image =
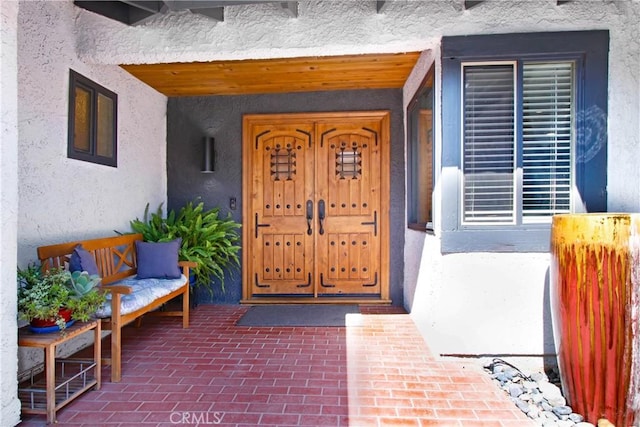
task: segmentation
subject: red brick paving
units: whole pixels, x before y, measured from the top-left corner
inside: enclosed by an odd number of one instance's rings
[[[349,419],[351,426],[503,426],[514,425],[525,426],[533,424],[493,383],[477,364],[443,360],[433,357],[408,314],[370,314],[366,315],[350,315],[347,328]]]
[[[183,329],[177,318],[146,318],[141,328],[125,327],[123,346],[123,377],[120,383],[109,383],[109,367],[104,367],[102,389],[87,393],[58,412],[57,421],[59,426],[156,426],[219,425],[240,427],[257,426],[497,426],[527,426],[527,419],[489,379],[482,371],[474,366],[439,360],[432,357],[408,315],[398,307],[362,306],[360,314],[348,320],[361,326],[337,327],[238,327],[234,324],[249,307],[233,305],[202,305],[193,310],[190,329]],[[21,427],[45,425],[44,416],[24,415]]]

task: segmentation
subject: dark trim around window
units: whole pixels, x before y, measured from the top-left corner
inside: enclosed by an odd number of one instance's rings
[[[461,62],[476,61],[572,59],[582,68],[578,70],[577,93],[577,138],[574,157],[575,183],[581,203],[581,209],[588,212],[602,212],[607,210],[607,126],[609,32],[605,30],[591,31],[507,34],[444,37],[442,41],[442,174],[441,178],[442,202],[442,253],[469,252],[547,252],[549,248],[550,224],[504,225],[472,227],[463,227],[460,220],[461,198],[459,180],[462,172],[461,153]],[[601,143],[595,146],[585,139],[597,132]]]
[[[68,154],[68,158],[85,161],[108,166],[117,167],[117,94],[96,83],[74,71],[70,69],[69,86]]]
[[[435,136],[433,127],[435,108],[434,83],[435,69],[433,65],[425,76],[420,86],[409,103],[407,109],[407,188],[408,192],[407,203],[407,227],[414,230],[433,233],[434,211],[432,201],[435,178],[435,160],[434,156],[435,144]],[[430,151],[429,159],[424,159],[420,154],[420,149]],[[426,120],[421,112],[430,116],[428,125],[425,121]],[[425,105],[430,107],[431,113],[424,109]],[[423,129],[425,124],[429,129]],[[428,143],[428,148],[422,145]],[[426,137],[429,141],[424,140]]]

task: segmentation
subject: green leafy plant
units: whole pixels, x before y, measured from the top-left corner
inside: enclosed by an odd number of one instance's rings
[[[48,321],[55,321],[61,330],[66,329],[66,321],[60,310],[66,309],[71,310],[73,319],[87,321],[101,306],[106,300],[105,293],[98,288],[101,279],[95,275],[91,276],[86,272],[78,272],[72,273],[60,268],[54,268],[44,273],[38,265],[30,264],[26,269],[17,269],[18,287],[18,309],[21,319],[29,321],[36,319]]]
[[[131,222],[132,231],[143,234],[145,241],[158,242],[170,241],[179,238],[183,238],[179,252],[179,259],[183,261],[192,261],[198,264],[193,270],[196,287],[206,289],[212,294],[213,290],[212,277],[218,280],[224,293],[225,270],[231,267],[240,267],[240,261],[238,255],[240,248],[237,244],[240,238],[237,230],[242,226],[233,220],[230,213],[225,217],[221,217],[219,208],[205,209],[203,202],[189,202],[177,211],[170,210],[164,218],[162,203],[155,212],[149,215],[149,205],[146,206],[143,220],[137,219]]]

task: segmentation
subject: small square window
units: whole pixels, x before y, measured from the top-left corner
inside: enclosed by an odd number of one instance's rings
[[[68,149],[68,157],[74,159],[110,166],[117,167],[117,94],[88,79],[70,69]]]

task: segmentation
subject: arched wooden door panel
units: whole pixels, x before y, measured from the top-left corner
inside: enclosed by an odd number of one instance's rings
[[[290,300],[326,301],[367,299],[388,302],[388,186],[389,120],[387,112],[343,113],[275,115],[249,115],[244,117],[243,138],[244,225],[243,230],[243,302],[264,302]]]

